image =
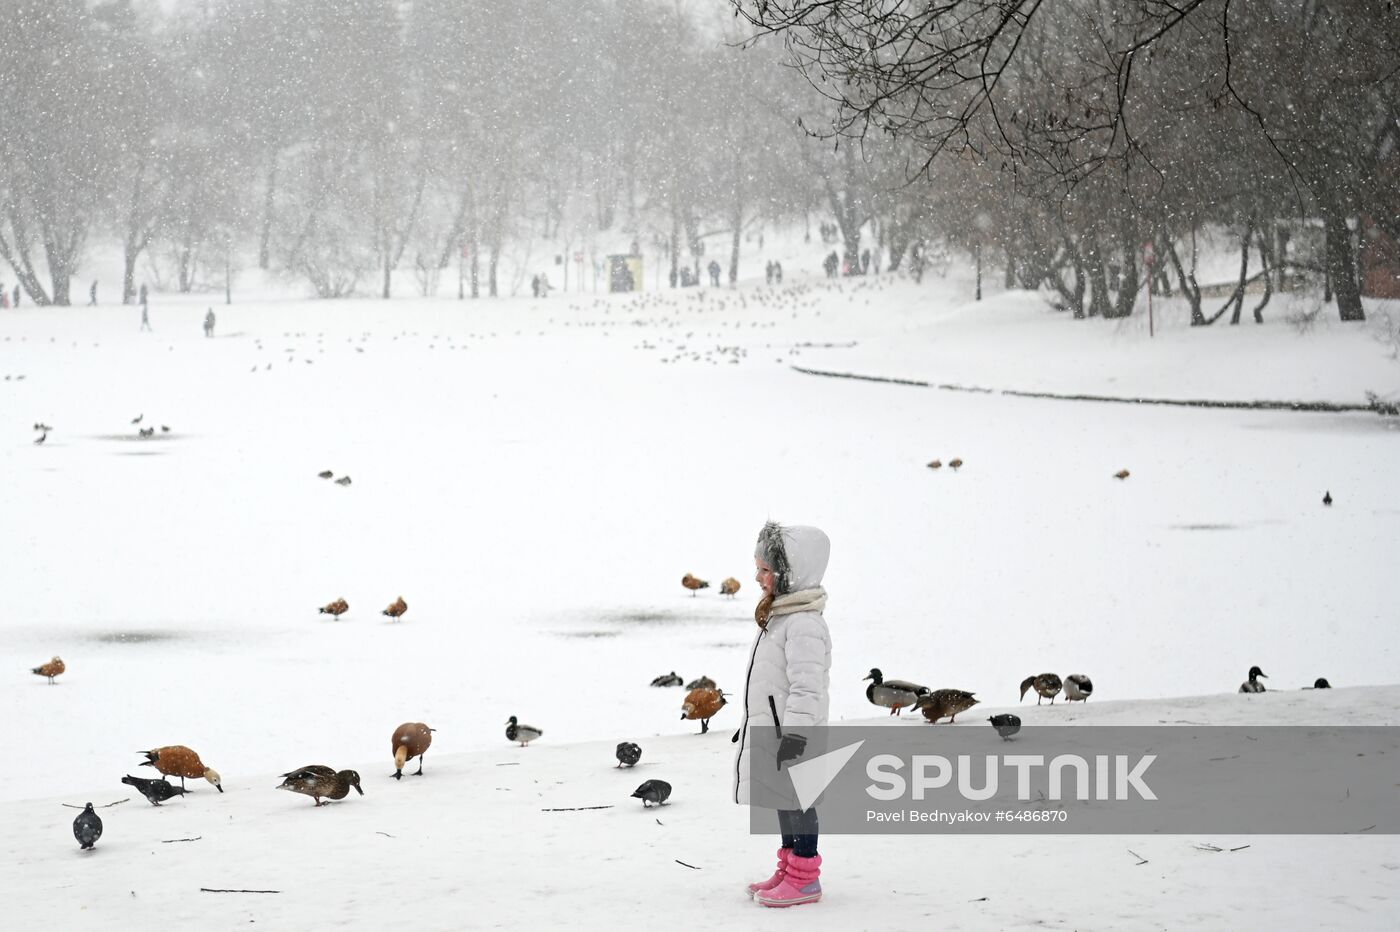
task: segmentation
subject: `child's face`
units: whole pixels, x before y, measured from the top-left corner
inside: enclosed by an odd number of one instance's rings
[[[777,578],[773,569],[760,558],[755,557],[756,571],[755,580],[761,587],[765,595],[773,596]]]

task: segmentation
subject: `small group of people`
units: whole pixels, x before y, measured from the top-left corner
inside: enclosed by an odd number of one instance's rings
[[[830,223],[822,222],[819,228],[821,239],[823,244],[827,244],[838,241],[840,234],[839,226],[835,223]]]
[[[781,263],[775,260],[771,260],[766,263],[765,270],[766,283],[770,285],[781,284],[783,279],[783,271]]]
[[[870,274],[872,268],[877,275],[880,271],[880,260],[878,250],[873,252],[867,247],[856,257],[843,258],[836,250],[832,250],[823,261],[823,268],[827,278],[837,278],[838,274],[844,277]]]
[[[546,297],[551,287],[546,273],[541,273],[532,276],[531,282],[532,296],[536,298],[541,298]]]

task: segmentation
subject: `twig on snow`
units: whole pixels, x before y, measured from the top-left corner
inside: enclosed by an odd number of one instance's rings
[[[1203,845],[1194,845],[1193,847],[1197,850],[1219,852],[1223,850],[1223,849],[1212,844],[1207,844]]]
[[[167,843],[190,842],[201,840],[203,836],[198,836],[190,838],[181,838],[164,840],[160,843]]]
[[[1228,849],[1232,852],[1243,850],[1247,848],[1251,847],[1251,845],[1246,845]]]
[[[1133,855],[1136,858],[1138,858],[1138,864],[1134,866],[1140,866],[1149,863],[1149,861],[1130,849],[1127,849],[1129,854]]]
[[[573,807],[545,808],[539,810],[545,812],[558,812],[598,810],[610,808],[614,808],[614,805],[598,805],[596,806]]]
[[[676,863],[686,867],[697,870],[702,869],[698,867],[676,859],[675,862]]]
[[[396,836],[380,831],[376,831],[376,833],[390,838],[396,838]]]
[[[94,807],[96,809],[109,808],[129,801],[129,798],[125,798],[114,802]],[[80,806],[64,803],[66,804],[60,804],[65,807],[79,809],[85,808],[84,806]]]
[[[277,890],[234,889],[200,888],[200,892],[223,893],[240,893],[263,894],[278,894],[283,891]]]

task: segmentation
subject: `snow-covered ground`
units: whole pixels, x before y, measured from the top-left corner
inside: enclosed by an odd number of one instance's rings
[[[1093,675],[1096,713],[1153,724],[1186,701],[1233,725],[1248,720],[1400,724],[1394,688],[1269,696],[1247,707],[1232,693],[1255,663],[1284,691],[1326,676],[1339,688],[1396,683],[1400,429],[1378,416],[1154,408],[1025,399],[813,377],[791,366],[1004,388],[1167,396],[1359,402],[1400,391],[1400,367],[1365,328],[1323,321],[1304,335],[1285,322],[1191,331],[1171,305],[1154,340],[1141,322],[1072,321],[1019,292],[972,304],[966,278],[825,284],[786,262],[790,286],[611,297],[555,294],[545,301],[308,301],[269,297],[216,309],[217,338],[199,332],[206,302],[157,295],[146,334],[134,308],[0,311],[1,525],[0,701],[21,755],[0,777],[5,846],[0,887],[24,884],[18,908],[29,919],[63,909],[61,926],[134,925],[156,913],[207,927],[406,923],[427,929],[567,920],[591,927],[751,908],[734,885],[767,866],[771,850],[724,795],[731,713],[704,739],[679,719],[680,692],[646,685],[669,670],[738,688],[752,631],[752,540],[764,519],[819,524],[832,535],[833,718],[868,717],[860,679],[868,670],[977,691],[987,708],[1014,703],[1021,678],[1045,670]],[[955,928],[1393,927],[1400,846],[1385,838],[1254,838],[1245,852],[1201,853],[1192,838],[1046,840],[1003,838],[833,840],[828,902],[797,914],[830,929],[931,921]],[[112,810],[97,852],[80,862],[59,803],[121,799],[143,748],[187,743],[223,774],[227,794],[205,791],[152,810],[138,798]],[[324,810],[271,788],[277,774],[313,761],[362,770],[367,795]],[[389,781],[388,735],[408,719],[438,728],[424,779]],[[678,799],[655,818],[629,809],[540,814],[539,807],[612,803],[647,775],[675,779]],[[546,729],[541,743],[516,753],[502,736],[510,714]],[[635,774],[611,773],[611,744],[627,737],[648,749]],[[56,653],[69,665],[55,686],[25,672]],[[198,893],[199,886],[283,889],[279,895]],[[338,622],[315,609],[340,596],[352,607]],[[687,571],[713,583],[695,598],[678,584]],[[401,624],[379,613],[400,594],[410,607]],[[716,592],[730,574],[745,584],[732,602]],[[354,479],[348,488],[316,477],[325,468]],[[964,458],[959,473],[924,463]],[[32,423],[54,427],[40,447]]]

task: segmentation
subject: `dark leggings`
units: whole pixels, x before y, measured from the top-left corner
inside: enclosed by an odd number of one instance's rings
[[[779,824],[782,837],[782,847],[792,849],[794,856],[808,858],[818,856],[818,816],[815,808],[805,810],[780,810],[778,814]]]

